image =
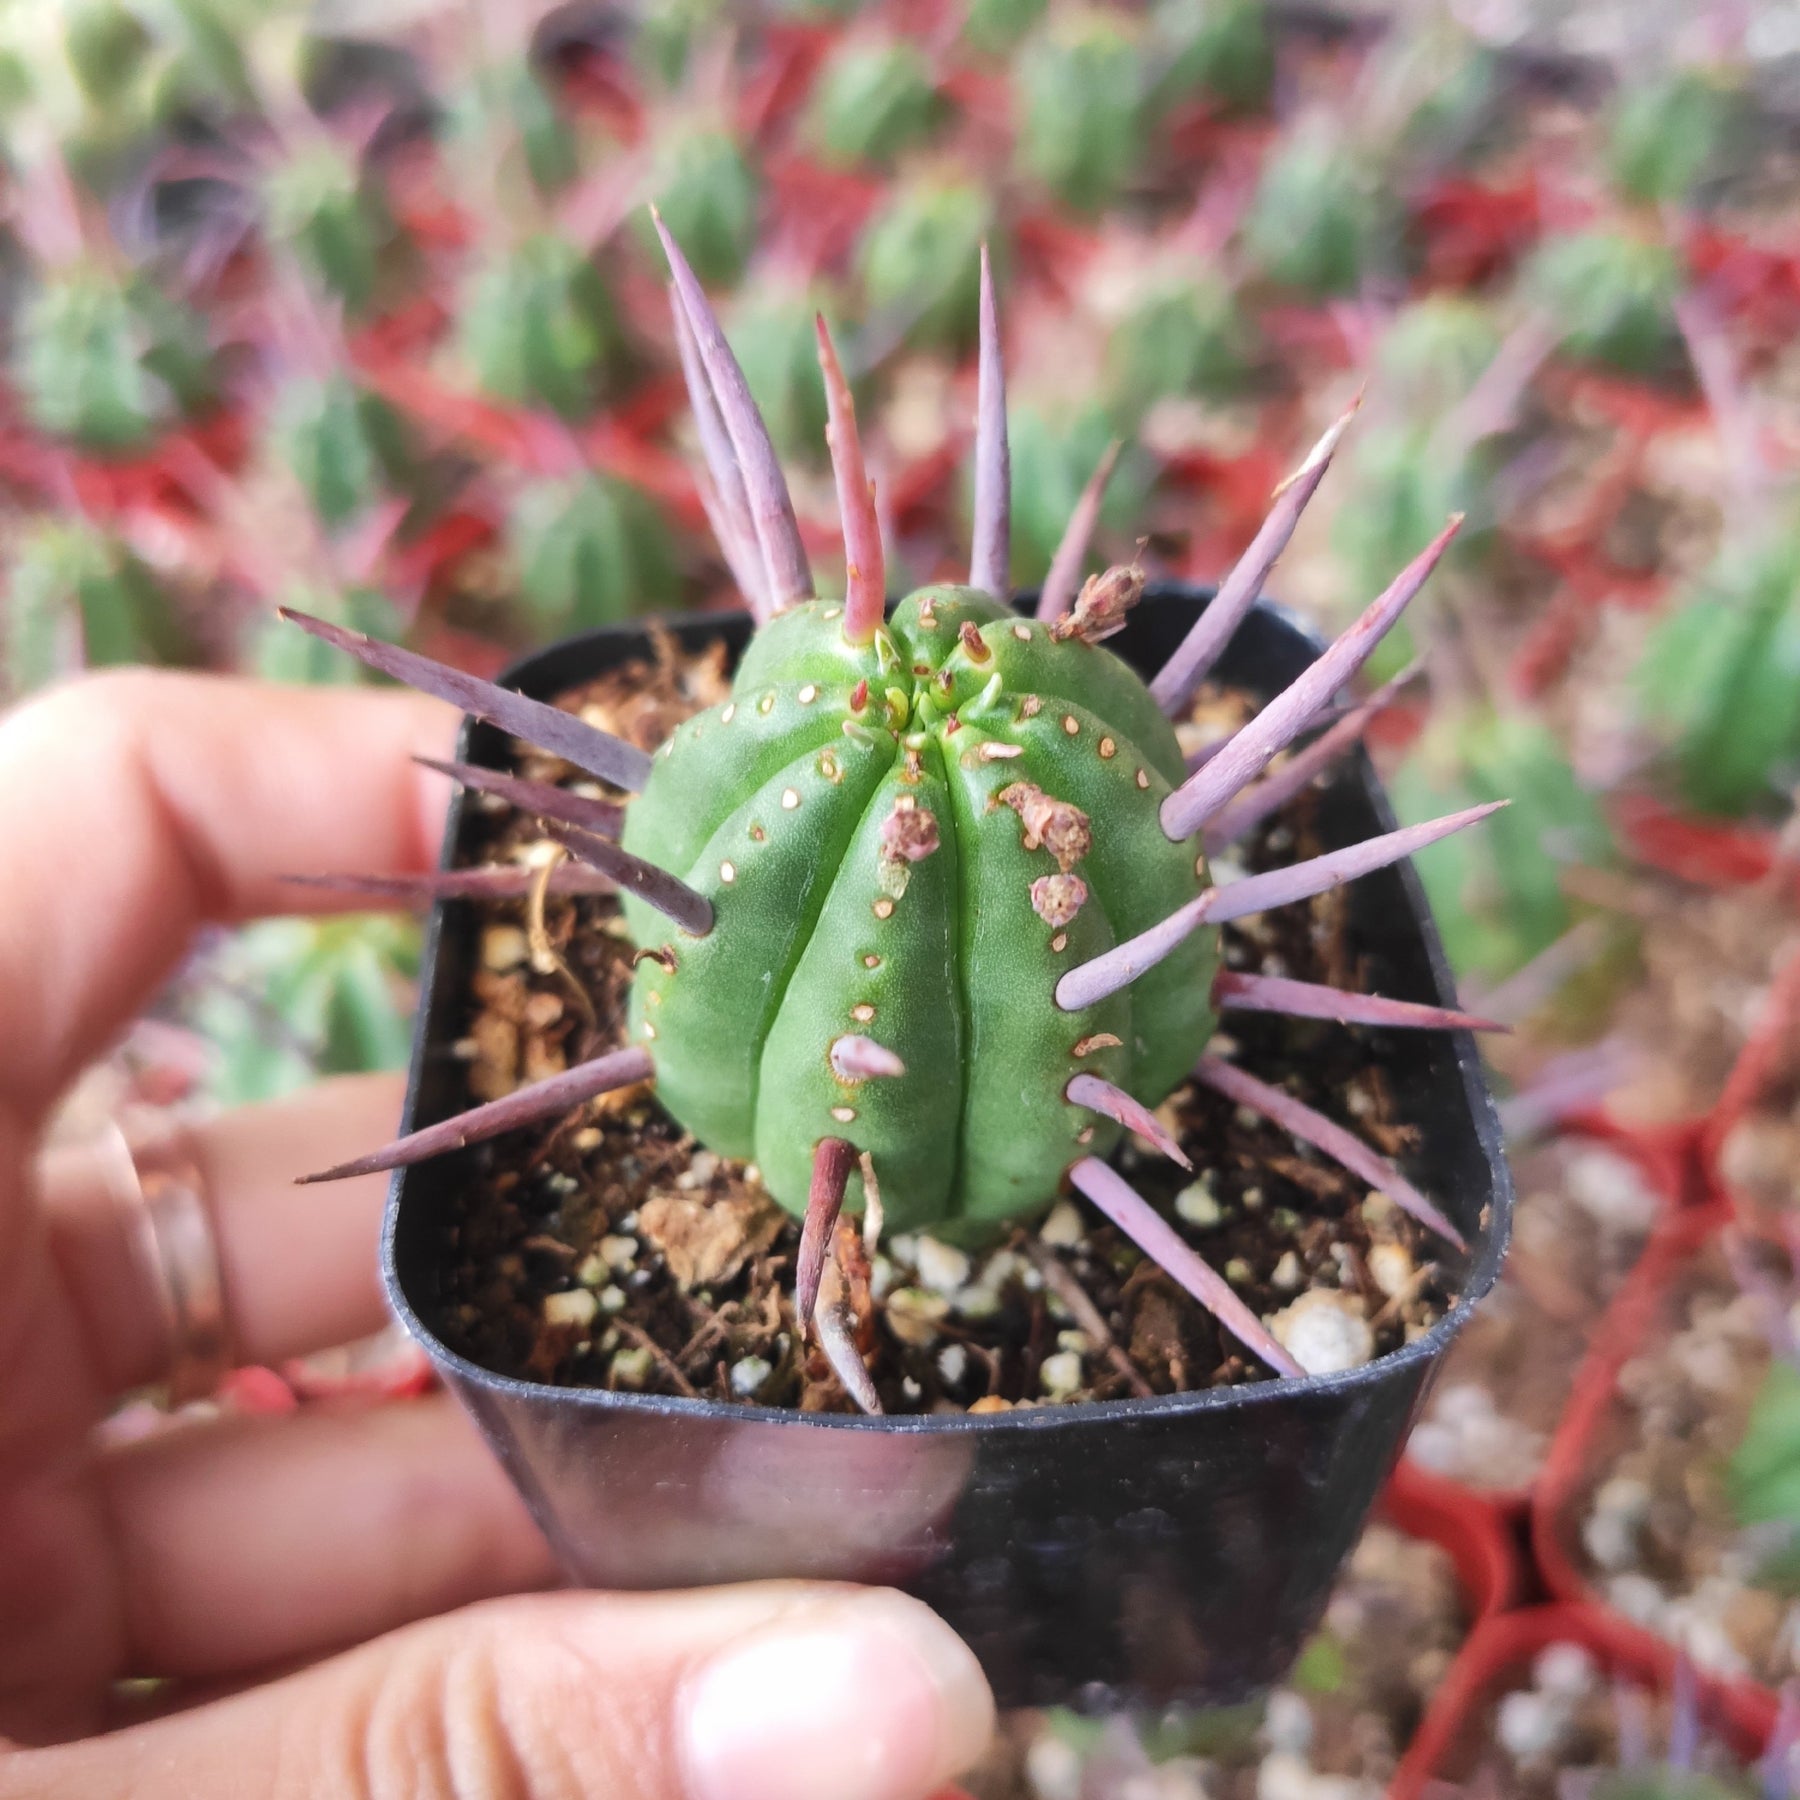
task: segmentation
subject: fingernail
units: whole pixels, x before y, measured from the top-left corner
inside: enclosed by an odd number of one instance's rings
[[[992,1731],[995,1712],[985,1679],[971,1652],[928,1608],[897,1593],[877,1591],[834,1599],[752,1634],[703,1666],[688,1683],[681,1724],[684,1770],[692,1800],[921,1800],[980,1756]]]

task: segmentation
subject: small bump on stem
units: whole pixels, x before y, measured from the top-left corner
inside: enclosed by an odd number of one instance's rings
[[[828,1059],[833,1073],[841,1082],[852,1083],[868,1079],[898,1078],[906,1075],[906,1065],[895,1052],[865,1036],[845,1033],[831,1044]]]

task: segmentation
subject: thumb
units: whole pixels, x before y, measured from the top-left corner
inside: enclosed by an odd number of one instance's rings
[[[552,1594],[487,1603],[408,1628],[264,1687],[90,1741],[0,1758],[0,1799],[48,1793],[131,1794],[135,1800],[312,1800],[458,1800],[496,1795],[539,1800],[922,1800],[981,1754],[993,1725],[993,1703],[975,1657],[927,1607],[894,1591],[801,1584],[764,1584],[672,1595]]]

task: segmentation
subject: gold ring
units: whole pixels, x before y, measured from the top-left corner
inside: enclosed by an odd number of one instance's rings
[[[169,1344],[164,1381],[167,1405],[178,1406],[212,1395],[232,1366],[217,1245],[199,1171],[180,1130],[165,1121],[132,1121],[130,1129],[116,1120],[110,1127],[109,1182],[141,1273],[159,1308]]]

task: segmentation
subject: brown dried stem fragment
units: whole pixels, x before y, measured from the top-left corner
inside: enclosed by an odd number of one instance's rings
[[[797,1322],[803,1335],[811,1330],[825,1262],[842,1208],[848,1177],[856,1165],[857,1154],[854,1146],[841,1138],[827,1137],[816,1145],[807,1205],[796,1266],[795,1309]]]
[[[1091,822],[1080,808],[1050,796],[1033,783],[1017,781],[1000,790],[994,801],[1015,811],[1021,820],[1023,845],[1026,850],[1046,849],[1055,859],[1065,875],[1088,853],[1092,843]]]
[[[1087,643],[1098,643],[1122,630],[1128,613],[1141,600],[1147,576],[1139,560],[1126,565],[1117,565],[1087,579],[1071,612],[1055,619],[1049,628],[1050,638],[1061,643],[1075,637]]]
[[[1049,1288],[1068,1310],[1076,1324],[1105,1355],[1110,1365],[1138,1398],[1150,1398],[1155,1391],[1114,1336],[1103,1314],[1074,1274],[1049,1246],[1034,1237],[1027,1242],[1026,1253]]]
[[[539,866],[526,902],[526,931],[531,960],[534,968],[557,976],[574,1002],[588,1030],[594,1031],[597,1021],[592,999],[557,948],[549,931],[546,913],[546,901],[555,872],[568,857],[568,851],[558,846],[554,857]]]

